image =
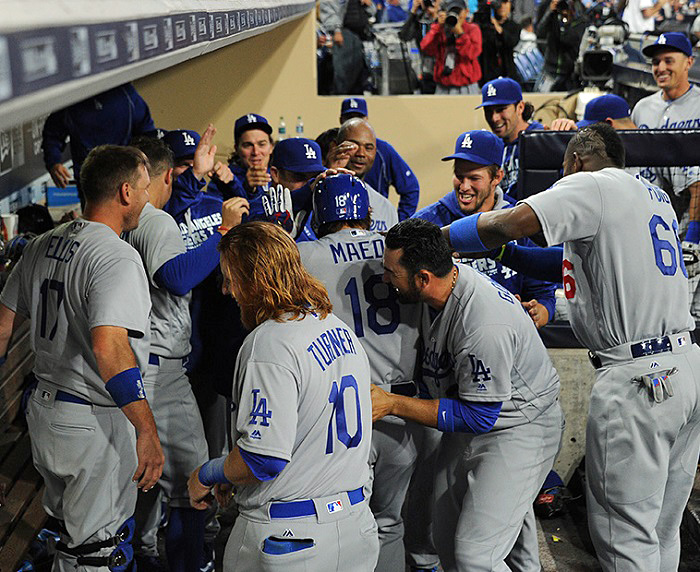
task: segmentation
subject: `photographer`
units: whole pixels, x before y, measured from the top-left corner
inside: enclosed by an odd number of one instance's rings
[[[578,57],[580,44],[587,25],[584,7],[579,0],[551,0],[549,4],[543,2],[540,6],[540,12],[536,30],[537,38],[546,41],[544,73],[543,78],[536,87],[536,91],[566,91],[578,87],[574,74],[574,65]]]
[[[520,26],[510,18],[511,14],[512,4],[510,0],[480,0],[478,10],[474,15],[473,22],[481,28],[483,49],[479,59],[482,71],[481,85],[492,79],[500,77],[507,77],[519,80],[519,75],[514,64],[513,51],[520,39]]]
[[[444,6],[444,10],[439,11],[436,20],[422,40],[420,46],[424,54],[435,58],[434,77],[436,84],[436,94],[479,94],[478,82],[481,77],[481,69],[478,59],[482,49],[482,41],[481,32],[478,26],[467,21],[468,11],[464,0],[448,0]]]

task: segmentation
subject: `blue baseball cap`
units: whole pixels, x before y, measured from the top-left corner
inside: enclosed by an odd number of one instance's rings
[[[344,220],[360,220],[365,218],[369,211],[369,198],[367,189],[361,179],[349,174],[338,174],[326,177],[317,184],[313,194],[313,218],[316,228],[322,224],[332,222]]]
[[[659,35],[654,43],[645,47],[642,51],[644,55],[650,58],[654,56],[658,52],[665,49],[669,49],[682,52],[687,56],[692,56],[692,47],[689,39],[684,33],[676,32],[670,32]]]
[[[461,159],[484,165],[496,165],[500,167],[502,163],[504,146],[503,140],[491,132],[486,130],[476,130],[463,133],[457,138],[454,154],[442,158],[442,161]]]
[[[266,118],[260,115],[251,113],[239,117],[235,122],[234,127],[234,142],[237,144],[239,138],[243,132],[253,129],[258,129],[263,131],[270,135],[271,135],[273,130]]]
[[[271,160],[271,165],[279,168],[298,173],[318,173],[326,169],[321,162],[322,153],[320,147],[315,141],[305,138],[289,138],[278,142],[275,146]]]
[[[584,118],[575,124],[580,128],[602,121],[608,118],[615,119],[627,118],[632,114],[629,105],[622,97],[612,94],[605,94],[589,101],[585,107]]]
[[[171,148],[175,160],[192,159],[196,148],[200,140],[200,136],[196,131],[188,130],[171,130],[164,134],[162,140]]]
[[[498,78],[485,83],[482,88],[482,103],[475,108],[476,109],[487,106],[515,104],[519,102],[523,99],[521,86],[515,80],[508,78]]]
[[[366,117],[368,113],[366,100],[364,98],[356,97],[353,97],[344,99],[341,105],[341,116],[351,113],[361,115]]]

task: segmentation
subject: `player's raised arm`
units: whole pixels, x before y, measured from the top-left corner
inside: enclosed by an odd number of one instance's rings
[[[101,377],[106,383],[107,390],[135,428],[137,433],[137,446],[138,466],[132,480],[139,480],[139,487],[147,491],[156,484],[162,473],[164,457],[151,410],[146,399],[142,379],[129,343],[127,330],[121,327],[109,326],[98,326],[91,330],[92,344]]]
[[[442,233],[456,252],[475,253],[486,251],[501,246],[507,242],[525,237],[531,237],[541,232],[542,227],[534,211],[526,204],[519,204],[514,208],[475,214],[456,221],[449,225],[442,228]]]

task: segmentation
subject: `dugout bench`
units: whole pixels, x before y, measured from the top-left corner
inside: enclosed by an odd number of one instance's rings
[[[31,372],[34,360],[29,341],[29,322],[24,322],[13,335],[6,362],[0,369],[0,572],[15,572],[31,544],[46,521],[47,516],[42,506],[43,482],[33,465],[28,431],[20,410],[26,377]]]

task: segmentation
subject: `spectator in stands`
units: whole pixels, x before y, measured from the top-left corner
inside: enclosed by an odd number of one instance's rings
[[[92,148],[104,144],[127,145],[132,138],[141,134],[154,133],[156,130],[147,104],[131,84],[124,84],[55,112],[49,115],[43,127],[42,144],[45,165],[56,187],[65,188],[71,179],[71,175],[61,161],[62,154],[69,138],[71,157],[73,161],[73,178],[77,185],[81,204],[84,208],[84,198],[80,185],[80,170],[83,162]]]
[[[622,13],[622,20],[628,24],[630,33],[643,33],[653,31],[655,22],[654,18],[670,0],[640,0],[619,0],[617,4],[617,9],[618,13]]]
[[[435,58],[434,71],[433,75],[436,83],[436,94],[478,94],[478,82],[482,75],[478,57],[482,50],[482,36],[478,26],[467,21],[468,11],[464,0],[447,0],[443,10],[438,11],[436,20],[421,41],[420,48],[426,54]]]
[[[543,125],[536,121],[529,121],[533,111],[532,105],[523,101],[522,92],[519,84],[515,80],[508,78],[499,78],[486,83],[482,88],[482,103],[476,108],[483,108],[485,118],[492,132],[504,141],[504,150],[501,164],[504,174],[501,186],[510,197],[517,198],[517,185],[519,168],[518,149],[518,139],[521,132],[534,129],[544,129]]]
[[[542,79],[535,91],[567,91],[578,86],[574,73],[575,63],[578,57],[580,44],[587,25],[583,6],[580,0],[552,0],[540,3],[539,18],[536,27],[537,38],[546,42],[544,74]]]
[[[365,61],[362,41],[370,39],[369,18],[376,13],[376,7],[372,0],[320,0],[320,18],[322,26],[329,31],[333,31],[333,48],[334,90],[335,94],[362,94],[368,73]]]
[[[411,7],[410,13],[407,19],[398,35],[402,41],[407,42],[414,39],[419,46],[423,38],[436,18],[442,0],[432,0],[432,2],[427,2],[424,0],[414,0]],[[435,64],[435,59],[421,51],[421,66],[422,76],[420,80],[420,90],[422,94],[431,94],[435,93],[436,86],[433,75]]]
[[[480,27],[482,35],[482,51],[479,57],[482,73],[481,84],[498,77],[507,77],[520,79],[514,63],[513,54],[514,49],[520,40],[520,26],[511,19],[512,0],[502,0],[493,3],[481,2],[477,11],[474,15],[473,21]]]
[[[521,27],[520,34],[520,38],[519,42],[513,50],[517,53],[522,53],[537,48],[537,37],[535,33],[533,19],[531,16],[526,16],[520,23]]]
[[[407,18],[409,13],[408,10],[408,0],[386,0],[381,20],[377,19],[383,23],[391,23],[404,22]]]
[[[700,15],[697,15],[691,27],[691,40],[693,44],[697,44],[700,40]]]
[[[385,197],[389,195],[389,187],[393,186],[399,197],[398,212],[399,220],[403,220],[411,216],[416,210],[419,200],[419,182],[412,170],[390,143],[377,137],[376,142],[377,147],[374,161],[371,168],[364,177],[364,181]],[[341,124],[349,119],[357,117],[367,120],[368,113],[366,100],[362,98],[346,98],[341,105],[340,120]]]

